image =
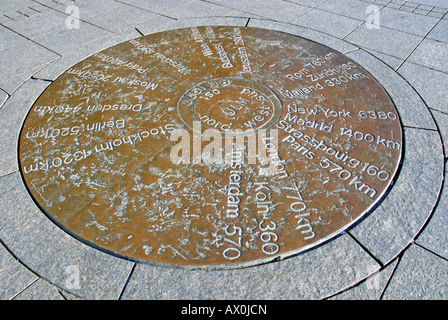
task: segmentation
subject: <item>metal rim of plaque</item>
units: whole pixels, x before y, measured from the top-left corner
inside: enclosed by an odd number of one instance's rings
[[[121,43],[86,58],[63,73],[38,98],[24,121],[19,140],[19,166],[25,185],[37,205],[54,223],[79,240],[98,249],[129,260],[170,267],[194,269],[220,269],[250,266],[285,258],[317,246],[343,232],[373,210],[385,196],[395,180],[402,158],[403,134],[399,115],[389,95],[371,74],[346,56],[321,44],[282,32],[256,28],[224,26],[175,29],[148,35]]]

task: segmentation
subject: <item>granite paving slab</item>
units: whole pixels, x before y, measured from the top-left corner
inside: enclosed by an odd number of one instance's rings
[[[19,262],[7,251],[3,245],[0,245],[0,300],[7,300],[11,299],[21,292],[25,288],[38,279],[38,277],[25,267]]]
[[[400,10],[391,9],[391,8],[386,7],[382,9],[377,13],[379,19],[379,23],[381,27],[385,27],[404,32],[420,36],[424,36],[435,26],[439,19],[432,17],[421,15]]]
[[[333,13],[324,11],[317,9],[313,9],[300,16],[297,18],[290,21],[292,24],[296,24],[310,28],[340,38],[344,38],[348,34],[357,28],[363,22],[354,19],[337,15]]]
[[[448,42],[448,21],[444,20],[441,20],[427,36],[427,38],[434,40],[442,41],[444,42]]]
[[[398,71],[419,93],[425,101],[429,108],[443,112],[448,112],[448,102],[446,98],[445,88],[448,86],[448,73],[443,72],[409,62],[405,62],[399,69]]]
[[[409,57],[408,61],[423,65],[444,72],[448,72],[448,64],[446,63],[448,55],[448,43],[440,41],[425,38],[419,45],[412,53]]]
[[[177,19],[181,19],[202,17],[209,16],[222,16],[227,14],[233,11],[232,9],[211,3],[196,0],[185,4],[171,10],[164,12],[168,16]]]
[[[344,40],[345,40],[356,45],[370,49],[403,59],[407,57],[421,41],[422,37],[396,30],[384,27],[377,29],[370,29],[363,25],[348,35]]]
[[[390,264],[378,271],[373,274],[365,280],[360,282],[355,286],[346,290],[341,293],[336,295],[329,298],[331,300],[380,300],[382,297],[384,291],[388,284],[397,264],[398,259],[396,259],[390,263]]]
[[[331,1],[327,1],[316,8],[331,12],[343,16],[348,17],[359,20],[364,21],[371,17],[374,12],[372,9],[376,9],[380,10],[384,5],[378,4],[380,3],[375,3],[377,8],[369,7],[373,4],[357,0],[335,0]]]
[[[388,300],[441,300],[446,299],[448,292],[447,293],[446,279],[448,276],[448,262],[423,248],[417,245],[412,245],[404,254],[398,265],[396,270],[382,298]]]
[[[375,209],[374,214],[368,216],[353,229],[349,232],[364,245],[363,246],[384,264],[388,263],[400,253],[407,245],[413,241],[428,220],[433,209],[436,204],[443,180],[443,164],[444,160],[442,146],[438,131],[409,128],[404,129],[405,144],[403,164],[397,180],[388,195],[379,206]]]
[[[15,300],[65,300],[63,296],[59,292],[57,288],[49,283],[40,278],[31,284],[21,292],[12,299]]]
[[[272,19],[277,21],[288,22],[310,10],[310,8],[305,6],[290,2],[282,1],[281,2],[272,0],[260,0],[245,7],[241,10],[246,12],[260,16],[265,18]]]

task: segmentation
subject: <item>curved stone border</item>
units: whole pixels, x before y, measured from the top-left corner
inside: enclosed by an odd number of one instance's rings
[[[216,299],[321,299],[345,290],[382,270],[410,244],[429,218],[440,192],[443,174],[443,150],[439,132],[425,104],[409,84],[393,70],[372,55],[347,42],[319,32],[302,27],[260,19],[232,18],[202,18],[171,21],[159,21],[155,18],[151,24],[137,28],[144,34],[177,28],[204,25],[222,25],[251,26],[282,31],[318,42],[345,54],[370,72],[385,88],[395,103],[404,127],[404,157],[400,174],[389,194],[376,210],[345,233],[314,249],[281,261],[243,269],[211,271],[196,271],[160,268],[128,261],[107,254],[87,246],[71,237],[51,222],[37,207],[29,195],[18,172],[17,145],[20,128],[27,112],[49,83],[76,62],[102,49],[138,36],[134,29],[82,47],[75,53],[59,58],[38,72],[15,91],[0,110],[1,139],[3,150],[0,160],[0,240],[17,259],[35,273],[55,285],[80,297],[88,299]],[[73,282],[73,275],[79,275],[79,282]]]

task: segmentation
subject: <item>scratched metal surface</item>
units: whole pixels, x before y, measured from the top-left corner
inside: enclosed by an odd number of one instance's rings
[[[398,114],[389,96],[377,81],[361,67],[340,53],[311,41],[284,33],[254,28],[228,27],[198,27],[168,31],[133,39],[102,51],[80,62],[61,75],[37,100],[25,120],[20,137],[19,156],[21,173],[30,193],[42,210],[59,226],[75,237],[97,248],[124,258],[164,266],[194,268],[232,268],[253,265],[292,255],[317,245],[335,236],[369,212],[387,192],[399,167],[402,151],[402,132]],[[225,133],[254,129],[257,150],[265,150],[265,157],[257,156],[249,163],[248,146],[243,150],[226,148]],[[172,155],[177,153],[180,140],[170,139],[176,128],[188,133],[190,149],[189,163],[173,163]],[[228,161],[215,162],[220,156]],[[276,131],[279,143],[273,143]]]

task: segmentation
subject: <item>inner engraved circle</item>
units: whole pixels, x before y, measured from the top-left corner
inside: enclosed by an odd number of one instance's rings
[[[192,126],[192,121],[198,121],[205,127],[214,130],[222,132],[229,130],[239,129],[243,130],[248,129],[267,129],[273,126],[281,115],[282,109],[282,105],[280,100],[272,90],[265,86],[253,81],[248,81],[244,79],[226,78],[222,78],[202,82],[192,87],[183,94],[179,100],[178,105],[178,109],[179,115],[185,124],[190,127]]]

